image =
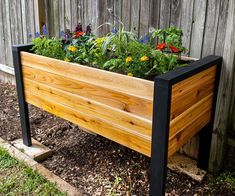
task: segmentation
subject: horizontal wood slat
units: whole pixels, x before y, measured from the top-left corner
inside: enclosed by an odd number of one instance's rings
[[[46,111],[56,115],[60,117],[70,121],[98,134],[103,136],[127,147],[143,154],[150,157],[150,150],[151,140],[146,136],[134,131],[113,124],[102,119],[102,120],[94,116],[91,116],[86,113],[84,113],[75,109],[45,98],[39,95],[36,95],[26,89],[25,93],[27,102],[41,108]]]
[[[126,93],[129,95],[135,96],[151,101],[153,100],[153,88],[154,82],[134,77],[127,76],[108,71],[103,70],[82,65],[75,63],[71,63],[62,61],[29,53],[25,52],[21,52],[21,58],[22,64],[27,66],[44,70],[58,75],[62,75],[72,79],[77,80],[84,82],[88,82],[94,85],[106,88],[122,93]]]
[[[202,99],[198,102],[182,113],[173,120],[171,120],[170,125],[170,130],[169,137],[170,141],[175,135],[177,135],[188,126],[194,126],[195,124],[195,120],[205,113],[205,111],[210,111],[212,107],[212,103],[213,93]],[[210,119],[211,118],[209,118],[208,123]],[[198,123],[200,123],[199,121]]]
[[[174,137],[169,141],[168,153],[168,157],[172,156],[174,153],[178,151],[180,147],[181,147],[186,143],[188,142],[190,138],[191,138],[207,124],[210,119],[211,115],[211,110],[209,109],[204,113],[191,124],[186,127]]]
[[[27,91],[39,96],[52,100],[57,103],[62,103],[67,106],[75,109],[90,115],[96,116],[97,118],[106,120],[111,122],[114,124],[131,129],[137,131],[142,134],[146,135],[150,137],[151,135],[151,131],[152,121],[144,119],[126,112],[110,107],[104,104],[99,103],[77,95],[61,90],[42,84],[36,82],[25,78],[24,80],[24,84]]]
[[[214,88],[215,77],[216,71],[216,66],[212,66],[212,67],[201,72],[191,77],[176,84],[172,86],[172,90],[171,111],[171,121],[194,104],[199,101],[213,92]]]
[[[76,80],[67,76],[58,75],[56,74],[23,65],[23,72],[24,78],[28,79],[62,90],[70,93],[88,98],[88,99],[96,101],[126,112],[128,112],[143,118],[150,119],[152,118],[151,113],[152,115],[152,102],[144,99],[123,93],[117,92],[110,89],[91,84],[87,82]]]

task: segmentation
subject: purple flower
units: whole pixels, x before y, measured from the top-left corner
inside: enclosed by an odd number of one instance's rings
[[[71,38],[71,32],[68,28],[67,30],[66,28],[64,36],[65,40],[66,45],[67,44],[71,42],[70,41],[69,39]]]
[[[40,33],[38,32],[36,32],[35,35],[36,38],[40,37]]]
[[[74,32],[79,32],[77,31],[82,32],[83,31],[82,28],[82,24],[80,22],[76,27]]]
[[[144,43],[142,36],[140,39],[139,37],[139,41],[138,39],[139,43]]]
[[[148,35],[149,34],[145,35],[143,39],[143,43],[147,44],[145,43],[149,43],[150,39],[150,36]]]
[[[46,25],[43,25],[42,30],[42,34],[44,35],[48,35],[48,31],[47,30]]]
[[[115,26],[112,30],[112,33],[116,34],[118,31],[116,27]]]
[[[63,37],[64,37],[65,33],[63,30],[60,32],[60,36]]]

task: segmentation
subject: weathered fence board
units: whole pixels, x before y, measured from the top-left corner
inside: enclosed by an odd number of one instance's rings
[[[205,22],[206,16],[205,18],[207,6],[207,0],[197,0],[195,1],[194,2],[193,19],[192,23],[194,24],[192,26],[190,50],[190,53],[193,57],[200,58],[201,56],[203,40],[203,37],[205,29]],[[200,51],[199,49],[200,47]]]
[[[4,25],[3,14],[3,2],[4,4],[3,0],[0,0],[0,47],[1,45],[0,50],[0,64],[6,64],[6,60],[5,49],[6,48],[5,43]]]
[[[223,52],[224,65],[221,71],[221,79],[218,99],[217,102],[217,110],[215,118],[214,130],[212,142],[212,151],[211,155],[210,168],[215,171],[218,171],[223,162],[224,155],[225,151],[224,151],[226,143],[227,131],[229,123],[230,115],[229,111],[234,107],[231,104],[231,98],[234,97],[235,92],[231,90],[233,90],[233,82],[235,67],[235,60],[234,56],[235,52],[235,41],[234,37],[235,31],[235,1],[231,0],[229,1],[226,33],[224,36],[224,45],[227,47],[224,47]]]
[[[220,0],[208,0],[208,3],[206,17],[206,21],[205,25],[207,27],[205,28],[203,44],[202,53],[205,56],[209,55],[213,53],[214,53],[216,41],[217,31],[218,27],[219,18],[220,12],[219,14],[220,4]]]

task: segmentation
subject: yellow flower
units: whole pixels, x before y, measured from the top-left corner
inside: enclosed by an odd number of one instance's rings
[[[70,62],[70,58],[69,60],[67,57],[63,60],[66,62]]]
[[[77,48],[73,46],[69,46],[68,49],[69,50],[73,52],[77,51]]]
[[[95,43],[99,46],[100,46],[104,43],[102,42],[105,42],[107,38],[105,37],[100,37],[102,38],[97,38],[95,39]]]
[[[148,61],[149,59],[149,57],[145,56],[144,56],[140,58],[140,61],[144,62],[142,61]]]
[[[133,76],[133,74],[131,73],[126,74],[129,76]]]
[[[133,61],[132,56],[131,58],[130,56],[126,58],[126,63],[132,62]]]

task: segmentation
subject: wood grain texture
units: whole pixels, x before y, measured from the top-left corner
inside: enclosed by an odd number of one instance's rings
[[[65,30],[65,0],[60,0],[59,3],[59,11],[60,15],[59,26],[59,30],[60,32],[63,31],[65,32],[66,28]]]
[[[21,52],[26,99],[27,102],[35,105],[47,111],[57,115],[78,125],[112,140],[150,157],[150,151],[152,127],[152,92],[143,98],[143,92],[148,92],[153,90],[153,83],[144,80],[92,68],[84,66],[39,56],[25,52]],[[175,152],[202,128],[210,120],[212,103],[214,79],[215,75],[215,66],[212,67],[178,83],[172,87],[172,106],[174,117],[170,122],[169,157]],[[100,77],[94,77],[95,74]],[[181,101],[185,99],[190,101]]]
[[[5,0],[2,1],[3,9],[3,16],[4,26],[5,42],[5,47],[6,45],[5,51],[6,61],[6,65],[13,67],[13,61],[11,49],[11,45],[12,41],[11,37],[11,33],[10,18],[10,14],[9,1]]]
[[[150,0],[141,0],[140,3],[140,11],[139,28],[139,35],[142,36],[143,36],[149,33],[149,16],[145,13],[149,13],[150,11]]]
[[[161,0],[150,0],[150,10],[149,14],[150,12],[149,19],[149,27],[158,28],[159,28],[160,18],[160,14]]]
[[[205,26],[206,26],[204,34],[204,38],[202,52],[202,56],[204,57],[214,53],[215,49],[216,40],[217,32],[216,34],[218,27],[219,18],[220,12],[219,14],[220,4],[220,0],[208,0],[207,10],[206,17],[206,21]]]
[[[131,23],[130,19],[131,15],[131,2],[132,1],[128,0],[129,1],[123,0],[122,5],[122,16],[121,18],[124,24],[124,28],[126,31],[130,31],[131,27]]]
[[[151,121],[143,118],[138,117],[127,112],[119,110],[109,106],[89,99],[83,96],[79,96],[60,89],[51,87],[50,84],[46,85],[24,78],[24,85],[28,92],[41,96],[47,99],[53,100],[55,102],[60,103],[69,107],[98,118],[103,120],[112,122],[113,124],[128,128],[150,137],[151,135],[151,125],[152,127]]]
[[[4,7],[3,0],[0,0],[0,47],[1,45],[0,50],[0,64],[6,64],[5,47],[6,49],[5,42],[4,26],[3,15],[3,11]]]
[[[71,8],[72,10],[71,4],[71,0],[65,0],[65,27],[66,29],[70,29],[71,31],[72,27],[72,17]]]
[[[114,19],[114,23],[117,29],[118,27],[119,29],[119,22],[116,20],[121,20],[122,14],[122,0],[114,0],[114,13],[115,17]]]
[[[170,121],[170,134],[169,138],[170,140],[177,135],[188,126],[196,126],[196,124],[194,121],[206,112],[210,112],[212,107],[212,103],[213,93],[210,94],[193,105],[188,109],[183,112],[178,116],[174,119]],[[208,119],[207,123],[209,123],[210,117],[209,115],[207,118]],[[201,123],[199,122],[198,122],[199,124]]]
[[[95,133],[102,135],[102,136],[114,141],[127,147],[143,154],[150,157],[150,145],[151,143],[148,137],[132,130],[123,127],[117,126],[113,124],[102,119],[100,119],[94,116],[91,116],[87,114],[77,110],[55,102],[55,101],[43,98],[40,95],[38,96],[26,90],[26,101],[44,110],[63,118],[81,126]]]
[[[205,27],[205,22],[207,6],[207,0],[197,0],[195,1],[194,2],[193,21],[192,31],[190,49],[190,56],[197,58],[201,58],[201,54],[202,48],[203,38]]]
[[[226,33],[224,37],[224,45],[223,56],[223,64],[221,72],[221,80],[220,84],[218,97],[217,102],[217,106],[215,119],[213,135],[211,148],[211,152],[209,168],[212,172],[218,173],[222,166],[225,155],[225,151],[229,118],[230,109],[234,107],[231,105],[231,99],[234,95],[233,88],[233,82],[235,67],[235,60],[234,56],[235,52],[235,40],[234,36],[235,32],[235,1],[229,1],[228,10],[227,26]]]
[[[92,84],[97,85],[108,88],[125,93],[131,94],[150,101],[153,99],[153,87],[154,83],[151,81],[123,75],[86,66],[81,65],[74,63],[69,63],[62,61],[33,54],[25,52],[21,52],[21,57],[23,64],[33,68],[38,68],[47,71],[55,73],[59,75],[64,75],[76,80],[77,79],[83,81],[83,82],[88,81]]]
[[[169,141],[168,156],[169,157],[173,155],[178,149],[188,142],[189,139],[193,137],[196,133],[206,125],[210,119],[211,114],[210,110],[209,112],[203,113],[203,115],[202,115],[194,121],[193,125],[191,124],[183,130],[180,132],[174,137]]]
[[[53,0],[53,9],[52,13],[53,13],[54,22],[53,27],[54,27],[53,32],[54,32],[54,36],[58,38],[60,37],[60,20],[59,5],[59,0]]]
[[[139,33],[139,29],[140,13],[140,0],[130,0],[131,2],[131,11],[130,9],[131,13],[130,20],[131,20],[130,22],[131,28],[130,30],[138,35]]]
[[[215,44],[215,49],[214,54],[216,55],[223,56],[224,45],[225,41],[225,35],[227,27],[228,8],[229,4],[229,0],[221,0],[220,4],[219,15],[218,28],[217,28]]]
[[[174,85],[173,84],[172,90],[171,111],[171,121],[194,104],[210,94],[213,93],[214,89],[215,76],[216,72],[216,66],[214,66],[210,68],[185,80]]]
[[[26,9],[25,7],[26,13],[26,20],[27,36],[27,41],[28,43],[32,41],[31,40],[36,36],[34,36],[36,31],[35,32],[35,28],[34,17],[35,19],[34,13],[34,9],[33,11],[34,5],[34,1],[30,0],[26,0],[25,3]]]
[[[173,0],[171,3],[171,9],[170,22],[170,26],[175,26],[180,27],[181,22],[181,18],[182,4],[182,0]]]
[[[29,67],[22,61],[23,65],[24,65],[23,69],[24,77],[35,81],[44,84],[50,83],[50,86],[81,96],[83,96],[87,98],[101,103],[106,104],[117,109],[125,111],[147,119],[152,119],[152,101],[139,96],[133,95],[127,92],[123,92],[114,88],[101,85],[98,83],[92,83],[88,80],[81,80],[77,78],[70,77],[69,75],[65,76],[63,73],[59,74],[59,73],[45,71],[41,69]],[[79,75],[79,72],[76,73]]]
[[[158,27],[165,29],[163,28],[168,28],[170,24],[170,20],[171,6],[171,0],[161,0],[160,16],[160,26]],[[169,14],[166,14],[167,13]]]
[[[192,32],[193,19],[194,1],[195,0],[182,0],[182,5],[181,3],[182,8],[181,13],[181,26],[180,26],[183,32],[182,40],[183,46],[187,48],[189,51],[187,52],[188,54],[190,53],[190,48]]]

